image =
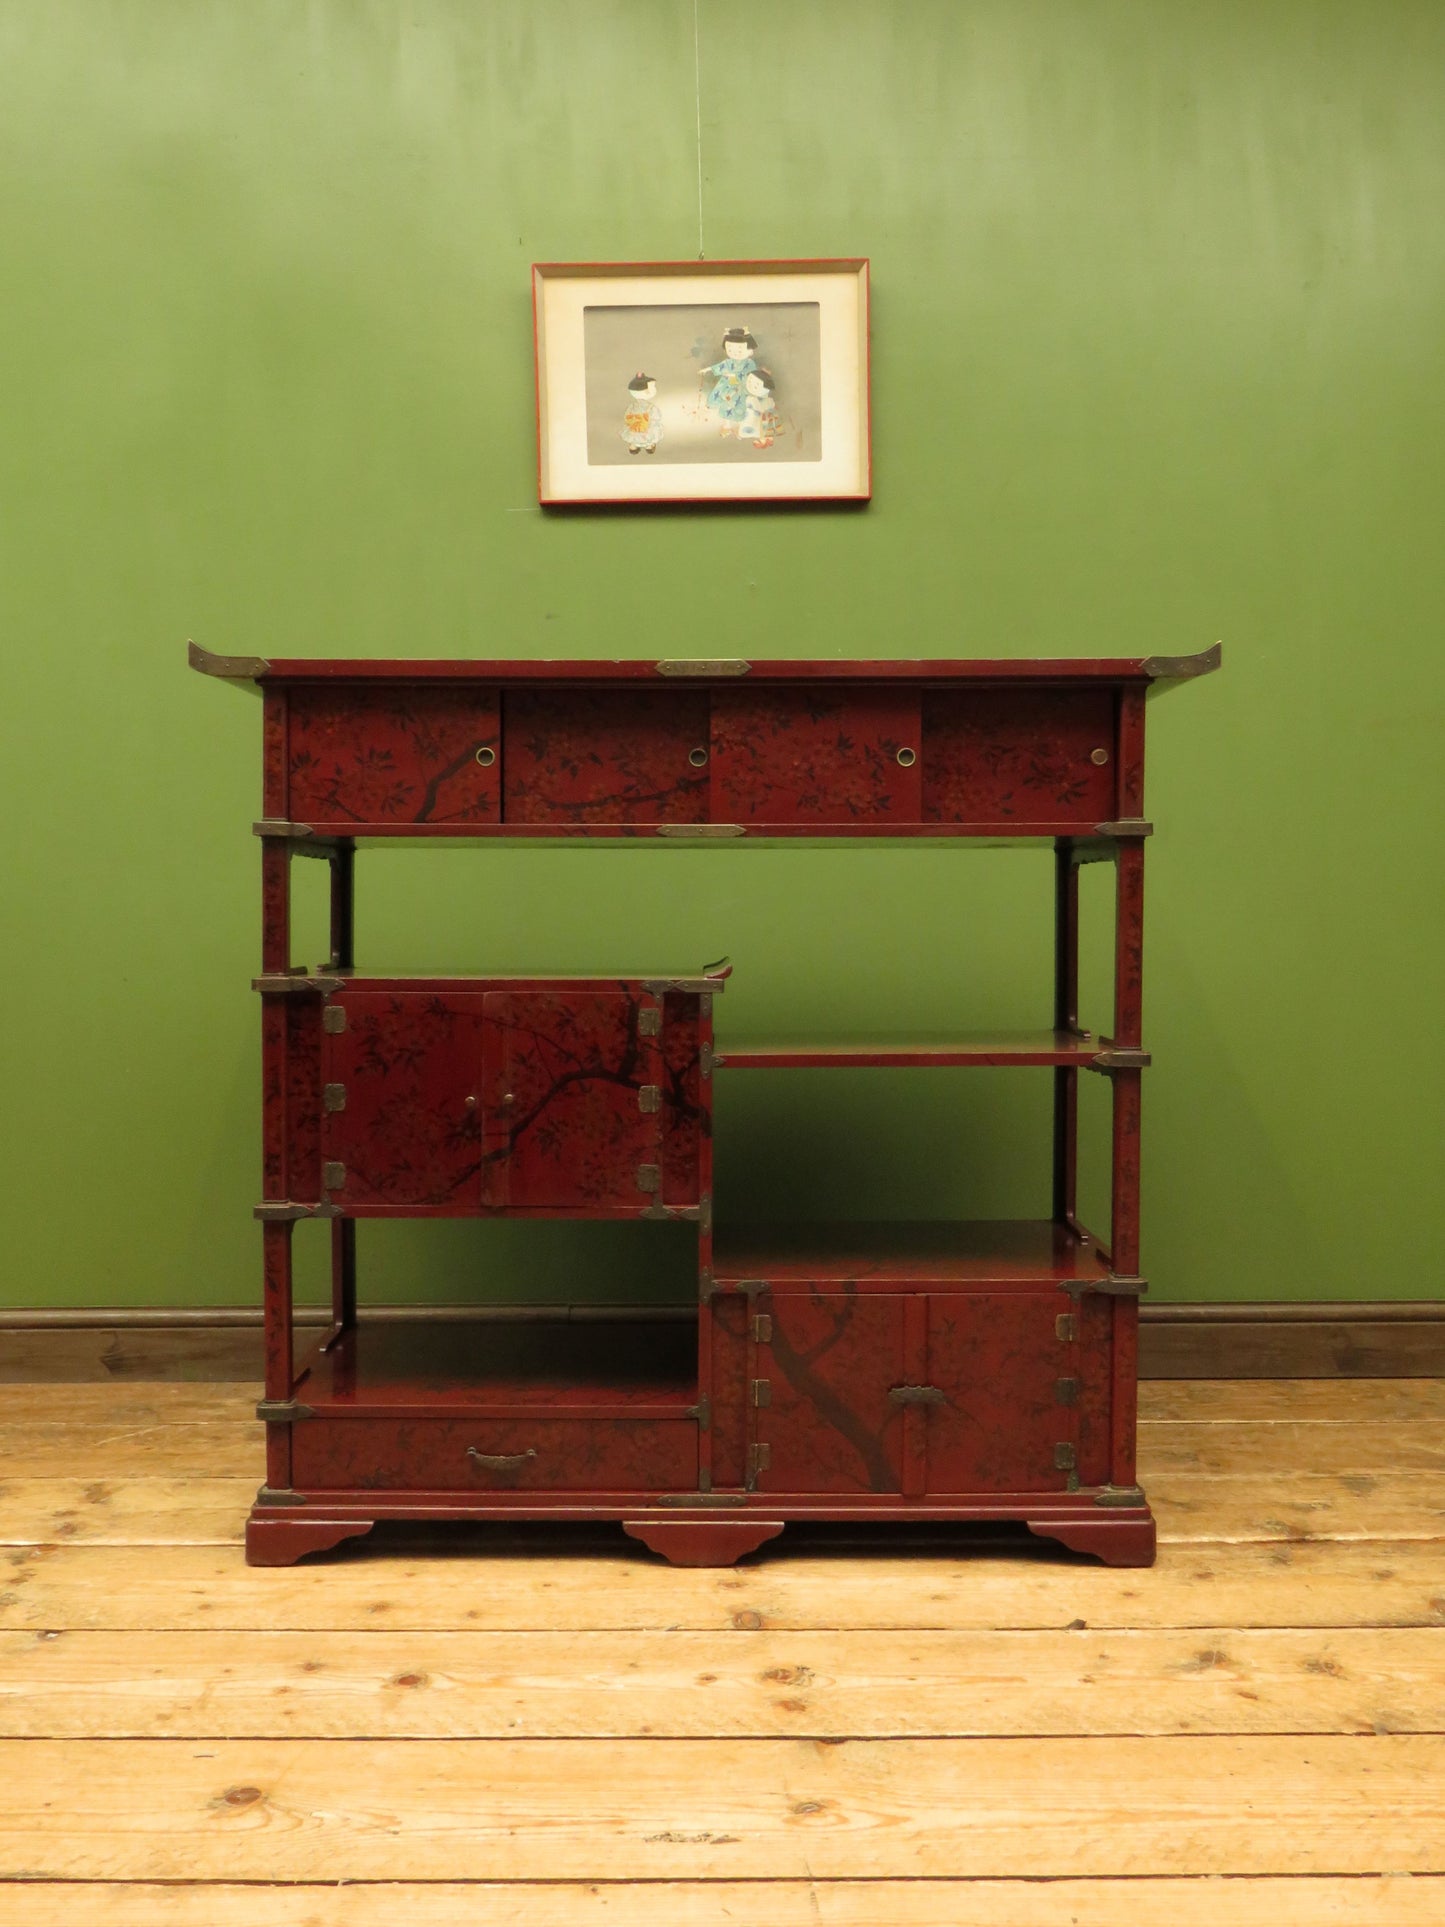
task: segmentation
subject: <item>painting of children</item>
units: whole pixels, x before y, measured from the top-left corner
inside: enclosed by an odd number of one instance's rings
[[[724,437],[737,434],[746,415],[745,378],[756,367],[754,338],[745,328],[734,326],[723,336],[721,360],[699,371],[699,379],[704,384],[712,377],[712,387],[706,398],[706,405]]]
[[[657,384],[652,376],[639,372],[627,384],[627,401],[621,434],[629,453],[655,453],[663,437],[662,413],[657,398]]]
[[[771,448],[776,438],[778,423],[774,380],[770,371],[755,367],[745,375],[743,383],[744,411],[739,431],[740,437],[751,441],[755,449]]]

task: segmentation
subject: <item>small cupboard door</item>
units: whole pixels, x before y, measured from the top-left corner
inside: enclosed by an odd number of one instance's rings
[[[1065,1292],[1043,1288],[1037,1291],[928,1293],[927,1298],[927,1388],[940,1395],[926,1403],[926,1488],[929,1493],[1050,1492],[1067,1489],[1076,1470],[1078,1446],[1077,1348],[1070,1342],[1072,1301]]]
[[[324,1011],[326,1082],[323,1089],[323,1189],[345,1210],[465,1211],[477,1209],[483,1152],[479,1095],[482,1075],[482,996],[471,993],[345,991],[332,997]]]
[[[905,1297],[837,1290],[765,1295],[755,1327],[756,1374],[748,1389],[754,1417],[749,1480],[758,1491],[803,1494],[898,1493],[902,1488],[903,1410],[889,1395],[904,1375]]]
[[[711,728],[711,818],[717,822],[785,825],[915,823],[921,819],[920,710],[918,693],[905,689],[840,688],[821,683],[753,690],[728,688],[713,691]]]
[[[662,1068],[659,1002],[630,991],[593,993],[560,986],[555,990],[499,991],[485,995],[484,1043],[482,1204],[487,1207],[544,1210],[638,1211],[657,1201],[662,1185]]]

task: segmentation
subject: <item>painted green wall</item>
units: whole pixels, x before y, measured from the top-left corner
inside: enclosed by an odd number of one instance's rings
[[[1440,990],[1441,320],[1445,9],[1431,0],[700,0],[703,241],[709,256],[870,255],[874,274],[876,501],[863,513],[542,515],[535,506],[528,265],[533,259],[689,257],[699,251],[693,5],[675,0],[0,0],[0,263],[5,1008],[3,1301],[54,1306],[252,1302],[258,1286],[256,918],[259,707],[183,670],[183,641],[276,654],[1140,654],[1226,644],[1226,671],[1152,707],[1146,1114],[1145,1263],[1161,1299],[1405,1297],[1439,1290]],[[1016,852],[528,849],[364,857],[360,961],[499,968],[692,967],[729,950],[738,968],[721,1016],[751,1030],[1044,1019],[1048,863]],[[719,1209],[897,1215],[1031,1212],[1044,1204],[1046,1078],[918,1075],[740,1081],[725,1088]],[[585,1291],[592,1276],[645,1293],[676,1288],[675,1255],[608,1234],[447,1225],[363,1230],[370,1294]]]

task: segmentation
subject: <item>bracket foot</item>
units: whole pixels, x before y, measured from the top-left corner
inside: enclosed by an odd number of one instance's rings
[[[308,1553],[329,1550],[345,1539],[364,1535],[372,1530],[374,1521],[362,1520],[275,1518],[259,1507],[247,1521],[245,1543],[247,1565],[269,1567],[291,1565]]]
[[[623,1530],[674,1565],[694,1567],[726,1567],[783,1533],[783,1522],[751,1518],[731,1520],[625,1520]]]
[[[1156,1554],[1156,1527],[1152,1513],[1146,1508],[1096,1517],[1075,1516],[1025,1521],[1034,1535],[1056,1540],[1073,1550],[1097,1556],[1107,1565],[1118,1567],[1145,1567],[1154,1565]]]

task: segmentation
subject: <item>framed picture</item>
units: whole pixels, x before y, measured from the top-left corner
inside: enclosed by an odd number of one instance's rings
[[[870,494],[868,262],[861,259],[802,261],[536,265],[533,270],[540,499],[543,504],[679,501],[866,500]]]

